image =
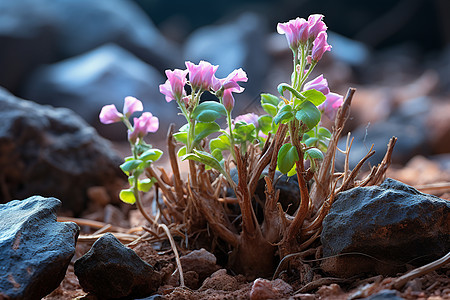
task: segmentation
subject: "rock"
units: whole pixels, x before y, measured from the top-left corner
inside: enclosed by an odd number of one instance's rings
[[[266,279],[258,278],[253,283],[252,288],[250,294],[250,300],[277,299],[281,299],[285,297],[290,294],[294,290],[291,286],[282,280],[278,279],[271,281]]]
[[[61,205],[61,201],[55,198],[46,198],[39,196],[34,196],[23,200],[15,200],[5,204],[0,204],[0,299],[40,299],[55,290],[64,278],[68,266],[75,252],[75,246],[79,231],[79,227],[75,223],[69,222],[56,222],[56,211]]]
[[[198,275],[200,283],[207,277],[208,277],[213,273],[219,269],[219,267],[216,263],[216,259],[215,255],[202,248],[199,250],[195,250],[186,255],[181,257],[180,259],[183,271],[184,272],[195,271]]]
[[[1,1],[0,6],[0,63],[3,71],[0,75],[0,85],[17,92],[22,81],[27,78],[28,72],[38,65],[54,62],[89,51],[103,44],[114,43],[126,49],[162,72],[166,68],[178,67],[182,64],[180,52],[177,47],[165,38],[161,34],[145,13],[134,2],[123,0],[99,1],[79,0],[81,1],[21,0],[19,1]]]
[[[160,119],[160,128],[159,133],[161,137],[166,135],[169,123],[179,120],[180,123],[183,118],[177,118],[178,109],[175,103],[166,103],[163,96],[159,91],[159,84],[164,83],[165,79],[157,70],[143,62],[126,50],[114,44],[108,44],[79,56],[60,62],[40,68],[32,75],[25,92],[26,97],[42,104],[48,104],[59,107],[66,107],[72,109],[98,130],[100,134],[109,138],[126,140],[126,127],[122,124],[105,125],[100,123],[99,114],[102,107],[108,104],[115,104],[118,109],[122,111],[125,96],[134,96],[143,102],[145,111],[149,111]]]
[[[388,178],[380,186],[358,187],[338,194],[329,213],[324,219],[321,237],[324,258],[330,257],[323,262],[322,267],[326,272],[339,276],[349,276],[365,272],[391,273],[407,263],[421,265],[439,258],[447,253],[450,242],[450,202],[431,195],[424,194],[409,186],[398,181]],[[359,253],[362,255],[341,255],[346,253]]]
[[[245,97],[245,94],[252,95],[247,99],[241,99],[236,102],[236,106],[234,110],[235,115],[240,114],[253,98],[261,92],[261,86],[257,84],[262,82],[265,76],[268,67],[269,57],[267,50],[263,47],[268,29],[264,18],[254,13],[247,12],[242,14],[230,22],[220,25],[214,25],[202,27],[193,32],[188,38],[185,44],[184,53],[184,58],[197,64],[201,60],[205,60],[215,65],[219,65],[216,75],[219,79],[226,76],[235,69],[242,68],[247,74],[250,81],[246,84],[241,84],[247,89],[244,94],[236,97]]]
[[[70,110],[39,105],[32,102],[17,98],[0,87],[0,176],[5,184],[1,184],[0,202],[6,202],[15,199],[21,199],[34,195],[53,196],[62,199],[64,209],[69,210],[75,214],[79,214],[86,206],[87,199],[87,189],[92,186],[107,186],[112,198],[117,199],[118,188],[113,185],[125,183],[125,178],[118,167],[123,160],[112,150],[111,144],[97,134],[95,130]]]
[[[199,290],[200,291],[208,290],[209,289],[221,291],[234,291],[239,288],[239,283],[236,278],[230,275],[228,275],[226,269],[220,269],[211,275],[211,277],[206,278]]]
[[[153,267],[140,259],[134,251],[126,247],[110,233],[106,233],[94,243],[91,249],[82,257],[75,262],[74,269],[75,275],[77,276],[81,286],[85,292],[91,293],[102,299],[117,298],[125,297],[132,298],[142,298],[147,297],[157,290],[161,283],[161,277],[159,273],[155,271]]]

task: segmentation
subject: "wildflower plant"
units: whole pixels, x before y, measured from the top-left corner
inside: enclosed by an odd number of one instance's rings
[[[163,194],[164,202],[160,209],[161,222],[168,224],[181,224],[188,238],[208,233],[227,244],[232,253],[228,260],[229,267],[250,277],[273,275],[277,253],[282,258],[306,248],[315,242],[321,231],[321,224],[331,205],[336,193],[358,185],[379,184],[387,167],[395,139],[390,144],[385,159],[381,164],[373,169],[370,176],[360,182],[356,182],[356,176],[362,165],[374,152],[370,151],[351,172],[348,167],[348,158],[342,175],[334,174],[334,159],[338,140],[347,117],[354,89],[350,89],[345,101],[341,95],[331,92],[326,79],[321,75],[308,81],[310,75],[325,53],[332,49],[327,42],[327,28],[321,15],[310,15],[309,19],[298,18],[277,25],[278,32],[285,35],[293,56],[293,69],[290,83],[280,83],[277,88],[279,95],[261,94],[261,105],[266,114],[259,116],[253,112],[233,118],[232,114],[235,103],[234,95],[245,91],[241,84],[248,81],[247,74],[241,69],[236,69],[224,78],[216,78],[216,72],[219,67],[203,60],[196,64],[187,60],[185,69],[166,70],[167,81],[158,87],[168,103],[175,101],[187,123],[175,133],[172,126],[168,136],[168,152],[172,170],[172,177],[162,168],[158,174],[151,164],[161,157],[162,151],[152,147],[143,140],[148,132],[155,132],[158,128],[158,119],[147,112],[129,122],[132,113],[143,110],[142,103],[133,97],[126,97],[122,114],[112,105],[105,106],[100,113],[100,121],[106,124],[122,121],[128,127],[128,137],[133,155],[125,159],[120,168],[128,175],[130,187],[120,192],[120,198],[127,203],[137,202],[138,207],[153,225],[158,225],[157,220],[144,211],[140,202],[140,192],[146,192],[156,183]],[[289,176],[296,175],[301,199],[295,213],[289,217],[278,203],[279,193],[274,187],[276,169]],[[253,199],[257,185],[262,180],[266,184],[266,198],[262,206],[264,218],[260,221],[256,217]],[[178,165],[178,159],[189,161],[189,180],[182,179]],[[323,115],[336,123],[331,131],[321,125],[321,119]],[[236,222],[230,207],[239,208],[240,222]],[[215,96],[218,100],[199,101],[206,93]],[[217,121],[223,117],[226,121],[226,127],[222,128]],[[231,188],[235,192],[233,197],[227,191]],[[234,168],[237,172],[237,178],[231,175]],[[262,177],[263,169],[268,169],[267,175]],[[348,155],[350,146],[344,151]],[[181,233],[178,228],[173,234]]]

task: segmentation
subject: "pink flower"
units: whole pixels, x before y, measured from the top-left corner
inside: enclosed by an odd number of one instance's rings
[[[101,110],[99,117],[101,123],[105,124],[109,124],[121,121],[121,118],[124,116],[120,113],[119,113],[115,105],[113,104],[109,104],[111,105],[105,105]]]
[[[134,97],[128,96],[129,97],[125,97],[123,111],[123,113],[128,119],[134,112],[139,111],[143,111],[143,105],[141,101]]]
[[[300,45],[305,43],[308,39],[308,23],[305,19],[301,18],[297,18],[285,23],[278,23],[277,28],[277,32],[280,34],[285,34],[288,42],[289,46],[292,50],[297,50]]]
[[[245,88],[240,87],[238,83],[236,82],[247,82],[248,80],[246,72],[242,70],[242,68],[235,70],[229,74],[226,78],[222,79],[218,79],[214,76],[212,88],[217,91],[221,89],[222,88],[225,90],[229,89],[233,92],[241,93],[244,89]]]
[[[155,132],[158,130],[159,126],[159,122],[158,118],[154,116],[149,112],[145,112],[138,118],[134,118],[134,126],[132,131],[128,130],[128,138],[130,142],[135,143],[137,139],[138,138],[142,139],[148,132]]]
[[[197,66],[188,60],[185,64],[188,69],[189,75],[189,80],[191,85],[194,90],[198,89],[205,90],[209,90],[213,83],[215,77],[214,75],[217,70],[218,66],[214,66],[210,63],[205,61],[201,61]]]
[[[165,71],[167,78],[168,78],[165,83],[159,86],[160,92],[166,96],[165,98],[167,102],[169,102],[175,99],[177,102],[186,95],[184,88],[187,82],[186,76],[188,72],[188,70],[175,69],[174,71],[168,70]]]
[[[325,31],[321,31],[318,35],[316,39],[314,40],[313,45],[311,57],[312,61],[316,62],[320,60],[325,52],[331,50],[331,46],[327,44],[327,34]]]
[[[258,115],[257,115],[254,113],[249,113],[242,115],[238,116],[235,118],[235,122],[243,121],[248,124],[254,124],[256,129],[257,128],[259,127],[258,119]]]
[[[324,16],[320,14],[313,14],[315,15],[310,15],[308,19],[308,38],[312,41],[314,41],[319,34],[319,33],[327,30],[327,26],[325,24],[322,20]]]
[[[326,100],[322,104],[318,106],[318,109],[324,113],[330,120],[334,120],[337,111],[340,106],[342,106],[343,102],[343,96],[336,93],[331,92],[326,95]]]
[[[314,89],[318,91],[319,91],[325,95],[326,95],[330,92],[327,81],[323,76],[322,74],[314,79],[304,84],[303,90],[310,90]]]
[[[231,112],[235,104],[235,102],[234,98],[232,94],[232,90],[230,89],[226,89],[223,94],[223,99],[222,97],[223,103],[223,104],[228,112]]]

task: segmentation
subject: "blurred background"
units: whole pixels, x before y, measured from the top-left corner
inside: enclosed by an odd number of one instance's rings
[[[291,53],[283,36],[276,33],[276,25],[299,16],[305,18],[314,13],[324,14],[329,30],[329,42],[334,48],[324,56],[311,78],[323,73],[328,80],[331,90],[344,95],[350,86],[357,89],[347,130],[355,137],[351,159],[352,166],[366,154],[373,142],[377,152],[369,163],[375,164],[382,159],[389,138],[395,135],[399,138],[393,158],[395,165],[417,164],[420,175],[430,169],[429,162],[447,175],[450,165],[450,0],[388,0],[368,1],[346,0],[245,0],[210,1],[114,0],[0,0],[0,86],[16,96],[42,104],[70,108],[95,128],[103,136],[114,141],[125,141],[125,131],[120,124],[106,126],[99,123],[98,114],[103,105],[114,103],[120,110],[125,96],[132,95],[143,101],[144,108],[160,118],[160,131],[152,138],[162,142],[170,122],[182,125],[182,117],[178,116],[175,103],[167,103],[159,92],[159,85],[165,82],[164,69],[185,68],[184,61],[189,60],[197,64],[202,59],[220,65],[217,75],[222,78],[234,69],[242,67],[250,77],[245,92],[236,96],[235,116],[258,109],[259,95],[263,92],[275,93],[279,82],[288,82],[291,71]]]

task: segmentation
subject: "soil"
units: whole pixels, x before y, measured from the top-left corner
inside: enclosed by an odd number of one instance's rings
[[[250,299],[253,282],[246,280],[244,276],[226,272],[225,267],[206,279],[203,283],[198,281],[198,275],[191,271],[185,273],[186,287],[179,287],[179,283],[175,260],[168,243],[164,241],[152,242],[143,240],[130,246],[142,259],[150,264],[163,274],[165,279],[157,294],[164,296],[164,299]],[[315,257],[317,251],[311,251],[311,255],[305,258],[306,264],[304,269],[309,270],[309,284],[305,285],[304,277],[294,270],[290,272],[281,272],[278,278],[282,279],[292,287],[292,291],[285,294],[278,292],[276,299],[353,299],[364,298],[375,294],[384,289],[390,289],[391,284],[405,273],[390,277],[374,274],[346,279],[330,278],[322,272],[319,266],[320,262]],[[436,183],[449,178],[449,174],[437,168],[433,168],[432,162],[423,157],[416,157],[411,163],[401,168],[393,166],[388,173],[388,176],[404,181],[414,186],[420,187],[426,192],[436,194],[442,198],[450,200],[450,193],[446,189],[436,191],[432,189]],[[407,299],[427,299],[431,300],[450,299],[450,263],[441,268],[409,281],[403,288],[398,291],[398,296]],[[63,299],[96,299],[98,298],[83,291],[73,270],[73,262],[87,252],[95,239],[79,239],[77,246],[76,254],[66,273],[66,277],[58,288],[44,299],[48,300]],[[115,220],[123,224],[130,224],[131,227],[139,224],[143,225],[144,220],[137,211],[131,211],[128,220]],[[414,175],[425,166],[428,171],[425,181]],[[182,251],[181,256],[186,255],[189,251]],[[134,234],[139,235],[145,232],[134,232]],[[412,266],[407,266],[408,270],[414,269]],[[257,297],[252,299],[262,299]]]

